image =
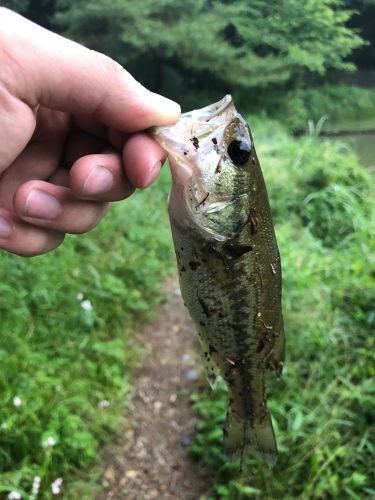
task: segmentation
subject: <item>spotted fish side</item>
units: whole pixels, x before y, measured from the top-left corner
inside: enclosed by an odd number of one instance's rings
[[[276,462],[277,448],[272,423],[267,406],[265,388],[266,369],[273,370],[278,378],[281,374],[284,357],[284,334],[281,310],[281,267],[266,189],[255,152],[252,158],[260,171],[252,185],[252,198],[247,207],[248,219],[241,232],[223,243],[201,237],[196,233],[186,231],[174,218],[174,211],[170,209],[170,218],[179,271],[182,296],[198,331],[210,384],[214,386],[218,372],[224,379],[229,389],[229,403],[225,431],[225,448],[230,455],[244,457],[249,453],[260,456],[270,464]]]

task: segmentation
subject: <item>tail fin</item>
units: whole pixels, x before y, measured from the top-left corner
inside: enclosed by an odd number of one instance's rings
[[[269,412],[260,425],[258,424],[251,425],[250,421],[245,420],[233,412],[229,411],[227,415],[225,430],[224,446],[227,454],[232,457],[241,459],[241,468],[244,459],[249,455],[257,456],[267,462],[269,466],[275,465],[277,458],[277,447],[271,419]]]

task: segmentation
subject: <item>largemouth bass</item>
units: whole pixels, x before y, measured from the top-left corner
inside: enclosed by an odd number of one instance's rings
[[[222,376],[228,388],[229,403],[224,432],[224,443],[228,454],[242,458],[254,453],[273,464],[277,455],[276,441],[266,400],[265,381],[267,369],[273,370],[278,378],[282,373],[284,353],[284,336],[281,303],[281,265],[266,188],[249,127],[235,108],[231,96],[227,95],[219,102],[198,110],[183,114],[176,126],[164,126],[153,129],[152,134],[168,153],[173,182],[169,200],[169,213],[179,273],[182,297],[196,326],[211,387],[215,386],[217,374]]]

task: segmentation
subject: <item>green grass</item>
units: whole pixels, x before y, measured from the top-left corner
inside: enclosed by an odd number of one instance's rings
[[[51,484],[58,477],[63,477],[63,492],[67,498],[83,498],[81,476],[91,468],[102,446],[113,438],[113,431],[119,428],[129,392],[129,377],[140,354],[134,336],[151,316],[161,298],[160,283],[173,262],[169,228],[166,222],[166,196],[169,186],[169,173],[165,171],[157,185],[146,191],[137,193],[124,203],[117,205],[103,223],[89,235],[68,238],[56,252],[28,260],[4,253],[0,253],[0,395],[2,403],[0,410],[0,495],[16,490],[28,499],[35,476],[41,476],[40,498],[50,498]]]
[[[375,462],[373,401],[375,394],[374,380],[375,370],[374,341],[375,313],[375,215],[373,198],[374,186],[373,179],[358,163],[354,154],[341,142],[322,142],[313,138],[291,139],[280,126],[255,120],[253,128],[260,158],[268,185],[282,258],[284,287],[284,315],[287,340],[287,354],[285,371],[280,381],[274,381],[270,373],[269,404],[275,426],[279,448],[279,461],[272,471],[252,458],[249,462],[251,478],[240,477],[237,464],[231,464],[222,452],[222,429],[226,406],[226,391],[222,385],[214,394],[207,390],[193,396],[193,404],[198,417],[197,433],[191,448],[192,455],[206,465],[212,478],[212,490],[207,498],[238,499],[242,498],[291,499],[351,498],[360,500],[375,498]]]

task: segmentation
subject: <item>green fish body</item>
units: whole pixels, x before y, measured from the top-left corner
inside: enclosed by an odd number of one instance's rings
[[[273,370],[279,378],[282,371],[284,355],[284,336],[281,303],[281,265],[266,188],[249,127],[234,106],[231,96],[225,96],[223,100],[205,108],[183,114],[176,126],[155,128],[152,133],[168,153],[173,181],[169,202],[169,213],[178,267],[182,297],[196,326],[210,383],[214,387],[218,373],[222,376],[228,388],[229,402],[224,435],[225,448],[230,455],[244,457],[250,453],[261,457],[269,463],[274,463],[277,455],[276,442],[266,400],[265,383],[267,370]]]

